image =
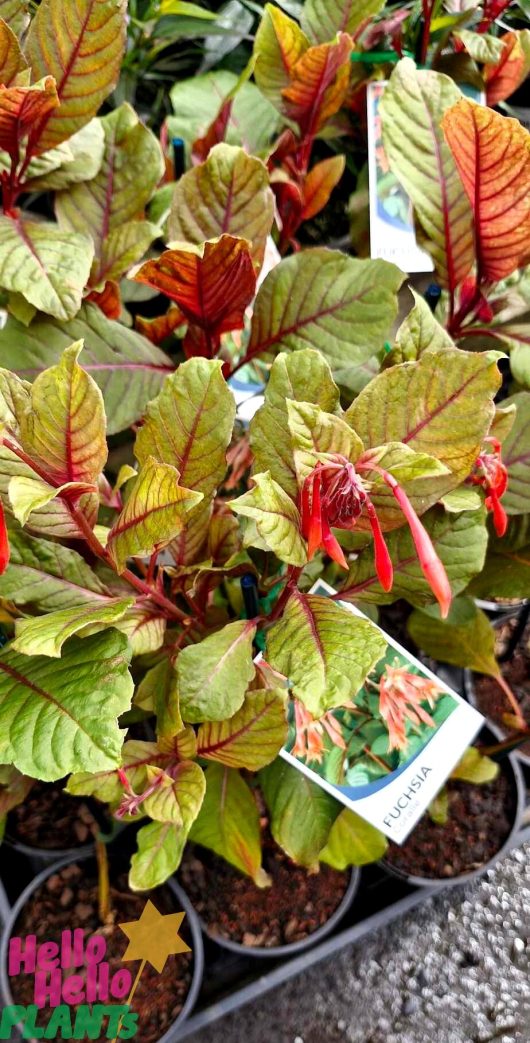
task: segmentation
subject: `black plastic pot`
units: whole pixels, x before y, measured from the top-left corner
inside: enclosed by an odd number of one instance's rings
[[[482,875],[514,846],[515,839],[522,827],[526,801],[526,786],[521,769],[514,755],[510,755],[502,759],[502,770],[506,771],[510,777],[515,798],[515,812],[511,830],[500,848],[490,860],[475,870],[452,877],[437,878],[421,876],[404,872],[383,859],[381,863],[386,872],[414,887],[439,889],[466,883]],[[492,733],[486,737],[491,740],[491,734],[496,741],[501,737],[498,730],[489,725],[487,731]]]
[[[495,620],[516,617],[520,614],[529,603],[528,599],[521,599],[511,604],[505,603],[500,603],[493,600],[475,598],[475,605]]]
[[[18,854],[25,857],[29,862],[34,873],[39,873],[51,864],[55,864],[59,861],[70,860],[87,857],[94,852],[94,841],[73,848],[59,849],[47,849],[34,847],[20,842],[6,833],[3,844]]]
[[[168,888],[173,892],[178,908],[186,913],[187,923],[192,936],[193,974],[191,986],[180,1014],[167,1032],[156,1043],[173,1043],[180,1038],[180,1027],[191,1014],[201,988],[204,969],[204,951],[201,931],[198,918],[189,899],[176,881],[170,879],[163,886]],[[72,862],[87,861],[92,854],[65,858],[42,870],[22,892],[8,915],[2,935],[0,946],[0,1006],[14,1004],[7,973],[7,962],[9,942],[19,916],[24,906],[35,892],[51,875]],[[146,900],[150,893],[146,892]]]
[[[335,911],[323,925],[306,937],[295,942],[281,946],[266,947],[248,946],[219,935],[211,930],[200,915],[196,914],[205,935],[218,946],[245,957],[253,957],[259,959],[288,959],[314,946],[326,938],[340,922],[352,904],[359,886],[360,872],[358,868],[354,866],[347,889],[340,903]]]
[[[10,907],[5,890],[1,881],[0,882],[0,937],[1,935],[10,915]]]

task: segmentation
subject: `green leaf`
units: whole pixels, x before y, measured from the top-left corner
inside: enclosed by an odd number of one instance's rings
[[[32,381],[40,372],[58,361],[64,350],[74,341],[83,340],[85,345],[82,357],[82,367],[95,380],[103,394],[108,421],[108,434],[114,434],[128,427],[142,416],[148,403],[160,390],[166,377],[175,370],[168,357],[145,338],[117,322],[107,319],[96,305],[85,302],[75,319],[65,323],[39,315],[27,329],[11,317],[0,331],[0,364],[18,373],[23,379]],[[124,382],[127,388],[127,394],[123,394]]]
[[[158,650],[163,645],[167,622],[155,605],[136,602],[115,625],[118,630],[127,636],[130,644],[133,656],[144,655]]]
[[[290,352],[310,347],[321,352],[328,362],[337,382],[349,387],[356,368],[382,348],[397,313],[397,293],[404,277],[396,266],[381,260],[360,260],[323,248],[305,249],[284,260],[269,273],[256,297],[249,347],[251,354]]]
[[[426,653],[439,661],[493,676],[498,676],[499,670],[495,657],[495,635],[491,624],[487,617],[475,604],[472,598],[463,596],[453,600],[447,620],[441,621],[438,606],[433,606],[424,610],[415,609],[409,618],[407,625],[410,635],[418,646]]]
[[[183,175],[177,183],[168,225],[170,239],[195,244],[227,234],[249,240],[254,260],[262,264],[267,238],[271,230],[274,213],[274,198],[270,188],[268,172],[263,162],[254,156],[249,156],[242,148],[220,143],[211,150],[206,161]]]
[[[71,319],[78,312],[82,302],[82,292],[88,280],[93,257],[93,243],[87,236],[65,231],[52,223],[26,220],[0,215],[0,283],[4,289],[20,293],[38,309],[61,320]]]
[[[328,839],[331,828],[341,809],[339,802],[299,770],[279,759],[259,773],[260,783],[270,815],[271,832],[275,840],[292,860],[311,869],[317,868],[320,853]]]
[[[394,570],[394,581],[391,593],[386,593],[380,585],[375,568],[372,544],[360,552],[352,563],[343,587],[347,592],[347,600],[378,604],[389,604],[402,597],[417,607],[433,602],[432,591],[421,569],[410,530],[407,525],[385,536]],[[466,511],[456,514],[449,514],[436,505],[422,517],[422,522],[430,536],[436,551],[445,568],[454,596],[465,589],[471,579],[479,573],[483,567],[488,539],[484,511]]]
[[[186,831],[170,823],[153,822],[139,829],[137,836],[137,850],[132,857],[129,875],[129,885],[132,891],[150,890],[164,883],[178,869],[187,838]]]
[[[500,765],[489,757],[480,753],[479,749],[470,746],[465,752],[463,756],[451,774],[451,778],[460,780],[476,784],[484,784],[492,781],[499,775]]]
[[[318,405],[305,402],[297,402],[287,401],[288,423],[298,481],[302,482],[316,466],[321,454],[341,454],[355,464],[363,450],[363,444],[351,427],[340,417],[325,413]]]
[[[491,538],[483,568],[470,584],[469,593],[478,598],[526,598],[530,589],[530,532],[525,524],[529,516],[511,516],[507,532],[502,539]],[[519,532],[518,521],[523,523]]]
[[[194,141],[205,135],[217,115],[223,100],[237,87],[238,77],[227,69],[217,69],[206,74],[177,82],[169,91],[175,115],[167,117],[168,132],[171,138],[180,137],[185,143],[189,155]],[[279,125],[279,116],[274,108],[253,83],[246,82],[239,87],[233,101],[231,115],[223,138],[227,144],[242,146],[250,154],[257,154],[268,146]]]
[[[117,718],[129,709],[133,690],[133,683],[128,670],[128,649],[126,639],[116,631],[111,630],[82,640],[72,638],[59,662],[41,656],[27,657],[8,648],[0,652],[0,760],[13,764],[24,773],[46,781],[59,779],[69,772],[101,770],[119,765],[123,735],[118,726]]]
[[[79,539],[79,526],[73,518],[67,502],[59,497],[59,493],[68,490],[77,508],[92,527],[96,523],[99,500],[97,492],[86,492],[86,484],[68,483],[58,488],[50,485],[40,479],[9,450],[0,449],[0,486],[4,501],[21,525],[27,525],[34,532],[49,538],[54,537]]]
[[[125,770],[132,789],[137,793],[143,793],[147,784],[147,766],[167,766],[171,757],[166,753],[161,751],[156,743],[137,740],[130,740],[124,743],[121,753],[120,767]],[[66,786],[66,791],[74,796],[93,796],[102,802],[109,804],[118,804],[123,794],[123,785],[115,767],[105,770],[90,772],[81,772],[71,775]]]
[[[386,838],[381,832],[352,811],[345,808],[338,816],[333,824],[326,844],[320,853],[320,860],[335,869],[342,871],[353,865],[360,866],[378,861],[385,855],[388,845]]]
[[[30,21],[28,0],[0,0],[0,16],[10,27],[17,36],[21,35],[25,30]]]
[[[180,704],[176,671],[172,662],[167,655],[163,660],[149,671],[143,679],[139,688],[142,700],[150,696],[151,708],[155,713],[157,734],[159,741],[164,742],[171,740],[185,728],[180,712]]]
[[[232,716],[242,706],[248,686],[255,674],[252,650],[252,643],[257,629],[251,621],[236,621],[225,626],[199,643],[185,647],[180,653],[177,662],[178,683],[181,713],[187,723],[198,723],[204,721],[222,721]]]
[[[406,363],[384,371],[363,390],[344,416],[360,437],[367,448],[393,441],[401,442],[418,452],[435,456],[451,472],[445,476],[415,480],[412,498],[415,508],[422,513],[442,496],[456,487],[469,475],[491,423],[494,413],[493,399],[500,382],[500,376],[493,352],[482,354],[446,349],[441,352],[427,352],[416,363]],[[403,517],[390,491],[380,490],[377,496],[377,510],[384,508],[387,520],[394,519],[394,525],[402,525]]]
[[[10,529],[9,536],[11,554],[8,569],[0,578],[0,598],[12,599],[16,597],[17,605],[32,603],[37,611],[45,613],[73,607],[104,607],[112,593],[92,570],[79,553],[55,542],[34,538],[22,530]]]
[[[271,477],[269,472],[253,475],[254,486],[246,493],[229,503],[235,513],[254,520],[260,540],[260,547],[264,543],[281,561],[300,567],[307,562],[306,547],[301,535],[299,511],[289,496]],[[253,545],[252,535],[248,544]]]
[[[171,773],[165,772],[161,768],[147,767],[148,783],[159,782],[156,789],[143,803],[143,808],[149,817],[158,822],[171,822],[188,833],[200,810],[204,796],[206,786],[204,772],[194,761],[184,761],[171,769]]]
[[[460,513],[464,511],[476,511],[481,508],[483,502],[478,491],[469,487],[461,486],[441,497],[441,501],[446,511],[453,513]]]
[[[446,786],[437,794],[428,807],[428,813],[432,821],[437,825],[444,826],[447,824],[449,817],[449,794]]]
[[[328,710],[354,698],[367,676],[385,652],[386,644],[384,636],[371,622],[358,618],[346,609],[327,598],[293,591],[281,619],[271,627],[267,636],[267,659],[270,665],[288,678],[295,696],[301,700],[313,715],[319,717]]]
[[[106,628],[122,618],[129,607],[134,604],[134,598],[127,599],[107,599],[107,604],[73,606],[30,619],[17,620],[15,626],[15,639],[11,645],[14,650],[28,656],[38,655],[60,658],[64,642],[77,633],[80,637],[85,633],[95,632]]]
[[[399,483],[404,485],[419,478],[442,476],[450,473],[448,468],[436,458],[424,452],[412,450],[409,446],[403,443],[389,441],[384,445],[367,450],[363,454],[363,464],[372,462],[388,471]],[[374,473],[374,481],[378,480]]]
[[[318,44],[327,42],[333,39],[340,30],[353,35],[366,20],[371,19],[384,7],[384,0],[306,0],[302,11],[301,24],[302,28],[311,41]]]
[[[108,280],[117,280],[129,268],[140,260],[157,233],[157,227],[140,218],[164,172],[162,151],[154,134],[142,124],[132,108],[125,103],[120,107],[101,119],[104,135],[104,151],[102,164],[94,179],[70,187],[56,196],[55,205],[59,224],[66,230],[90,235],[94,241],[95,261],[91,275],[91,286],[102,286]]]
[[[454,343],[449,335],[441,325],[436,320],[429,306],[423,297],[411,288],[415,304],[398,329],[393,350],[385,358],[384,363],[385,367],[408,361],[416,361],[425,351],[437,351],[447,348],[454,348]]]
[[[65,350],[59,363],[40,374],[30,388],[30,406],[23,414],[20,422],[21,442],[31,458],[59,483],[79,482],[90,485],[96,482],[107,461],[107,445],[105,435],[106,421],[102,394],[94,381],[77,362],[83,346],[79,341]]]
[[[257,805],[251,790],[238,773],[219,764],[211,764],[205,769],[206,791],[201,810],[190,831],[190,840],[213,851],[244,873],[250,876],[259,887],[267,886],[269,881],[261,866],[261,845],[259,815]]]
[[[160,14],[164,16],[169,15],[176,15],[199,18],[209,20],[216,20],[216,14],[188,0],[162,0],[160,7]]]
[[[65,6],[62,0],[42,0],[30,28],[25,48],[25,54],[31,68],[33,81],[50,74],[57,82],[60,104],[39,127],[38,144],[42,151],[55,147],[88,123],[117,83],[126,39],[126,0],[76,0],[76,4]]]
[[[186,529],[173,551],[178,564],[185,564],[197,560],[207,536],[211,500],[227,472],[226,451],[231,441],[236,408],[234,398],[222,375],[222,362],[195,358],[179,366],[178,370],[166,381],[157,399],[148,406],[144,423],[136,438],[135,453],[141,464],[149,456],[177,467],[182,485],[189,489],[203,494],[204,502],[188,517]]]
[[[129,557],[149,555],[169,544],[184,528],[186,521],[185,516],[202,498],[202,494],[182,487],[178,470],[169,464],[159,463],[153,458],[148,457],[133,484],[126,503],[111,529],[107,543],[107,549],[118,572],[122,572]]]
[[[492,36],[486,33],[479,33],[464,29],[453,31],[453,36],[463,44],[468,54],[476,61],[480,63],[486,63],[497,64],[502,57],[505,45],[502,38]]]
[[[265,689],[247,692],[242,707],[228,720],[202,724],[197,735],[197,753],[199,757],[221,763],[230,768],[240,768],[256,771],[264,767],[276,757],[287,738],[287,725],[285,703],[285,691],[281,689]]]
[[[88,181],[94,178],[100,170],[103,159],[104,147],[104,134],[101,120],[94,118],[66,142],[54,149],[35,159],[29,164],[27,176],[25,180],[25,189],[33,191],[48,191],[59,190],[82,181]],[[82,232],[90,234],[90,229],[84,228]]]
[[[503,461],[508,469],[509,480],[508,487],[502,501],[504,507],[509,515],[524,514],[530,512],[530,392],[519,392],[503,402],[503,406],[515,405],[517,410],[514,424],[503,445],[502,450]]]
[[[455,289],[469,273],[474,259],[474,235],[472,211],[450,150],[445,141],[440,122],[444,112],[461,99],[460,89],[449,77],[431,70],[417,70],[412,59],[403,58],[395,68],[380,103],[385,153],[391,168],[410,197],[426,237],[425,245],[433,257],[439,279],[443,286]]]
[[[309,349],[302,349],[291,355],[281,353],[273,362],[265,392],[265,401],[250,423],[250,442],[254,458],[254,471],[270,471],[272,477],[293,498],[297,495],[298,486],[287,413],[287,400],[314,403],[326,413],[335,413],[339,407],[339,391],[332,378],[329,365],[319,352]]]

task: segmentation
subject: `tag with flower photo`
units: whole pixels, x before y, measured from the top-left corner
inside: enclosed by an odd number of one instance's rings
[[[387,643],[386,651],[369,675],[353,701],[329,711],[321,718],[315,720],[300,701],[291,700],[288,711],[289,731],[281,756],[399,845],[404,841],[442,787],[453,769],[482,726],[484,718],[440,679],[382,630]],[[328,584],[318,580],[311,593],[328,596],[337,592]],[[362,619],[368,618],[352,604],[340,602],[343,607]]]

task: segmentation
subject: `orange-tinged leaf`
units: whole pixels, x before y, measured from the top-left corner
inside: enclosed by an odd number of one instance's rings
[[[350,76],[350,56],[352,48],[352,39],[347,33],[339,33],[336,42],[310,47],[298,60],[290,72],[290,85],[282,91],[289,117],[297,123],[304,134],[316,134],[326,121],[340,109],[348,92]]]
[[[506,277],[530,259],[530,135],[517,120],[504,117],[489,108],[463,98],[443,115],[441,125],[456,162],[465,190],[474,212],[478,275],[486,280],[497,281]]]
[[[499,63],[486,65],[483,72],[486,86],[487,105],[494,106],[509,97],[520,85],[526,77],[530,69],[530,30],[523,30],[522,32],[514,31],[508,32],[501,37],[504,47]],[[522,45],[526,42],[526,47]]]
[[[203,248],[184,247],[165,251],[159,259],[146,261],[136,273],[134,278],[160,291],[177,303],[178,307],[189,323],[203,331],[208,346],[214,351],[220,335],[225,332],[243,328],[245,310],[255,294],[256,277],[250,252],[250,244],[245,240],[223,234],[218,240],[205,242]]]
[[[4,88],[0,86],[0,148],[18,160],[20,143],[25,138],[36,123],[46,117],[59,104],[54,77],[48,76],[40,82],[29,87],[13,86]]]
[[[324,160],[316,164],[310,171],[305,181],[304,188],[304,205],[302,213],[302,220],[307,220],[320,212],[327,203],[333,190],[341,179],[345,166],[345,157],[341,154]]]
[[[292,72],[298,60],[309,47],[309,41],[296,22],[272,4],[267,4],[256,35],[253,54],[255,60],[254,77],[258,86],[264,95],[282,112],[285,108],[283,90],[289,86]]]
[[[120,288],[118,283],[113,280],[106,282],[102,291],[92,291],[86,299],[96,304],[107,318],[114,320],[118,320],[120,316],[122,306]]]
[[[56,111],[48,114],[35,129],[30,140],[32,151],[44,151],[52,148],[64,141],[86,124],[97,112],[101,104],[117,84],[125,43],[125,37],[127,0],[49,0],[42,0],[29,30],[25,52],[34,80],[50,74],[55,76],[60,105]]]
[[[0,13],[0,83],[5,87],[10,86],[16,79],[19,73],[27,68],[27,63],[21,51],[17,37],[13,31],[2,18]]]
[[[165,315],[158,316],[153,319],[137,316],[135,320],[135,326],[136,330],[149,340],[153,344],[158,346],[161,343],[181,326],[185,324],[186,320],[180,310],[175,306],[171,306]]]

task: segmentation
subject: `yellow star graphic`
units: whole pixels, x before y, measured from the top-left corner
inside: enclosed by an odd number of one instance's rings
[[[147,961],[161,974],[169,955],[190,952],[190,948],[178,934],[185,916],[184,912],[164,915],[159,912],[149,899],[143,910],[140,920],[119,924],[121,929],[129,939],[129,944],[123,957],[123,961],[141,960],[143,964]]]

